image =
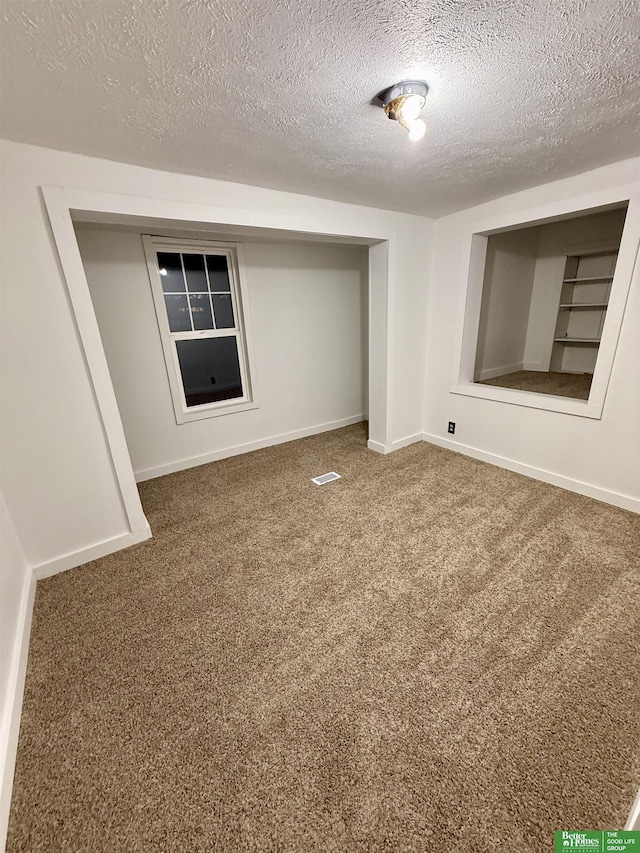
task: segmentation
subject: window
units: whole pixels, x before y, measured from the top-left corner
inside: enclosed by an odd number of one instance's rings
[[[186,242],[146,236],[143,239],[156,312],[159,325],[176,418],[179,424],[199,419],[233,413],[256,407],[251,391],[244,315],[239,282],[237,246],[204,242]]]

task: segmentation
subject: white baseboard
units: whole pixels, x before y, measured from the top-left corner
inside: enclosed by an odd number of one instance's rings
[[[390,452],[389,448],[385,445],[379,442],[369,439],[367,442],[367,447],[368,449],[383,455],[385,455]]]
[[[208,453],[175,461],[152,468],[142,470],[135,472],[136,481],[140,482],[223,459],[317,434],[337,429],[361,422],[366,419],[366,415],[360,414],[331,422],[313,426],[290,432],[267,437],[262,439],[221,449]]]
[[[395,451],[410,445],[419,441],[423,441],[423,437],[422,433],[418,433],[396,440],[391,443],[391,452]]]
[[[264,447],[271,447],[276,444],[280,444],[331,430],[337,429],[366,420],[366,415],[353,415],[349,418],[344,418],[340,420],[301,429],[260,438],[256,441],[249,441],[245,444],[237,444],[197,456],[192,456],[152,468],[147,468],[135,472],[136,482],[141,484],[145,480],[152,480],[156,477],[162,477],[166,474],[173,474],[177,471],[184,471],[188,468],[195,468],[199,465],[205,465],[209,462],[216,462],[220,459],[227,459],[231,456],[238,456],[242,453],[249,453],[253,450],[260,450]]]
[[[38,580],[46,578],[139,543],[151,537],[150,527],[148,525],[140,530],[127,533],[99,543],[89,547],[60,557],[33,567],[33,573]]]
[[[368,440],[367,445],[368,449],[381,454],[384,455],[394,452],[409,445],[423,440],[423,433],[417,433],[394,441],[393,440],[389,446],[372,440]]]
[[[493,378],[520,371],[525,369],[523,363],[521,362],[483,370],[479,372],[479,381]]]
[[[0,765],[2,772],[0,795],[0,850],[5,850],[19,733],[29,645],[31,624],[35,597],[36,579],[31,570],[27,570],[20,603],[20,610],[9,675],[5,709],[3,716],[0,737]]]
[[[549,372],[549,363],[535,362],[524,362],[522,368],[524,370],[528,371],[545,372]]]
[[[423,440],[428,442],[480,460],[568,490],[636,513],[640,513],[640,499],[636,498],[599,487],[542,469],[532,466],[458,442],[428,433],[423,433]]]
[[[625,831],[640,831],[640,788],[633,804],[625,826]]]

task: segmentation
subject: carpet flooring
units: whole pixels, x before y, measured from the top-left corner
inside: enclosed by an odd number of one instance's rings
[[[640,640],[638,625],[640,528],[638,516],[422,442],[385,457],[366,450],[364,425],[359,425],[210,464],[139,485],[154,539],[38,583],[7,851],[230,851],[325,853],[550,851],[555,829],[622,828],[640,782],[638,679]],[[343,477],[318,488],[309,479],[333,469]]]
[[[537,393],[587,400],[589,396],[593,375],[586,373],[577,374],[558,372],[526,371],[519,371],[483,381],[479,384],[510,388]]]

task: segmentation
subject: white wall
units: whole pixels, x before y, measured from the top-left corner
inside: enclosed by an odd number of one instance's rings
[[[529,228],[490,236],[488,240],[476,363],[476,378],[481,380],[491,378],[522,369],[536,262],[539,233],[538,228]]]
[[[175,418],[140,234],[78,226],[76,232],[134,468],[138,479],[174,470],[183,463],[198,464],[216,454],[268,439],[366,416],[366,342],[367,248],[324,244],[277,244],[243,243],[242,293],[250,300],[254,386],[260,405],[258,409],[176,425]]]
[[[546,479],[588,485],[603,494],[628,496],[637,501],[640,496],[640,338],[638,278],[637,266],[627,306],[601,420],[586,418],[452,393],[450,389],[461,257],[460,248],[464,229],[477,221],[509,214],[516,216],[535,207],[542,212],[546,204],[571,199],[602,189],[638,181],[639,161],[627,161],[510,196],[437,220],[434,239],[435,249],[429,295],[429,316],[427,328],[427,373],[425,403],[425,433],[427,438],[465,452],[477,452],[504,465],[516,461],[522,470],[528,469]],[[449,440],[447,436],[448,420],[456,423],[455,439]]]
[[[233,211],[247,224],[299,230],[299,224],[311,221],[339,234],[383,232],[397,236],[391,259],[390,339],[386,362],[390,387],[389,417],[391,441],[421,432],[426,312],[426,278],[430,261],[432,222],[422,218],[241,185],[157,171],[10,142],[1,143],[2,188],[2,283],[3,291],[2,352],[4,368],[1,391],[4,402],[2,414],[3,489],[28,561],[42,573],[58,559],[66,566],[83,561],[99,543],[117,542],[128,528],[99,413],[39,188],[43,186],[62,186],[149,199],[160,204],[213,205]]]
[[[4,845],[11,795],[11,789],[19,726],[20,697],[23,688],[27,649],[23,639],[28,637],[32,598],[35,584],[19,541],[4,497],[0,492],[0,775],[1,779],[0,802],[0,850],[4,850]]]
[[[6,699],[10,691],[9,680],[16,629],[19,618],[20,606],[25,583],[31,574],[15,530],[4,496],[0,493],[0,553],[1,557],[0,568],[0,706],[4,708]]]

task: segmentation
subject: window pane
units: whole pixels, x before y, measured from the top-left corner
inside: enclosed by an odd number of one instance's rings
[[[189,298],[191,307],[193,324],[195,330],[213,329],[213,322],[210,302],[208,294],[190,294]]]
[[[233,310],[231,298],[231,293],[226,294],[215,294],[212,296],[217,328],[232,328],[235,326]]]
[[[165,294],[164,298],[171,332],[192,331],[192,329],[186,295],[174,294],[176,295],[169,295]]]
[[[186,276],[188,290],[192,292],[207,292],[208,288],[204,266],[204,260],[202,255],[198,254],[187,254],[183,253],[183,260]]]
[[[185,291],[185,285],[179,253],[167,253],[159,252],[157,255],[158,265],[162,286],[164,292],[176,292]]]
[[[241,397],[243,393],[240,371],[237,341],[235,336],[217,338],[207,338],[191,340],[180,340],[176,342],[178,356],[187,406],[191,407]]]
[[[227,261],[227,257],[223,255],[207,255],[206,258],[209,275],[210,288],[212,292],[221,291],[230,291],[230,284]]]

